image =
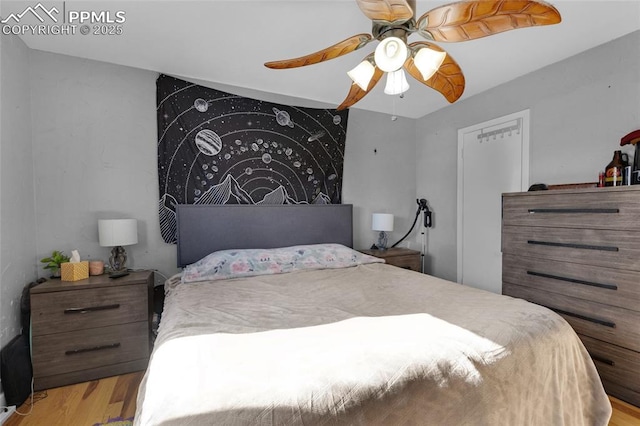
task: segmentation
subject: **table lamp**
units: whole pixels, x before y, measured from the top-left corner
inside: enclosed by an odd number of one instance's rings
[[[387,236],[386,232],[393,231],[394,218],[393,214],[374,213],[372,216],[372,230],[379,231],[377,246],[379,250],[386,250],[387,246]]]
[[[126,252],[123,246],[136,244],[138,243],[137,226],[137,219],[113,219],[109,220],[98,220],[99,244],[103,247],[112,247],[109,263],[111,273],[121,274],[125,274],[127,270],[126,263],[127,257]]]

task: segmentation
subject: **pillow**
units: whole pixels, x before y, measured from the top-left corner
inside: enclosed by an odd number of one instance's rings
[[[318,244],[314,245],[304,245],[273,249],[258,249],[224,250],[215,252],[188,266],[183,270],[181,282],[185,283],[271,274],[286,273],[301,270],[340,268],[350,267],[362,264],[384,262],[384,260],[358,252],[340,244]]]

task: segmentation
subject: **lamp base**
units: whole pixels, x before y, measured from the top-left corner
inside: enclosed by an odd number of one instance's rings
[[[386,250],[387,248],[387,236],[385,231],[380,231],[378,238],[377,246],[378,250]]]
[[[125,271],[121,272],[113,272],[109,274],[109,278],[114,279],[122,277],[129,275],[129,272]]]
[[[124,247],[120,246],[112,247],[111,254],[109,258],[110,273],[121,273],[127,271],[126,263],[127,257]]]

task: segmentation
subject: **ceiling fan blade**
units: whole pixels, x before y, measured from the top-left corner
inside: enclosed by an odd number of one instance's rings
[[[542,1],[526,0],[504,0],[500,1],[466,1],[449,4],[434,9],[421,16],[416,23],[416,28],[421,35],[428,39],[441,42],[458,42],[476,39],[514,29],[536,26],[556,24],[561,21],[561,16],[555,7]]]
[[[382,21],[396,23],[401,22],[405,22],[413,18],[415,9],[415,0],[356,0],[357,3],[362,12],[370,19],[374,21]]]
[[[335,58],[352,52],[364,46],[374,38],[369,34],[363,33],[355,35],[336,44],[311,54],[296,58],[284,60],[268,62],[264,64],[266,67],[274,69],[286,69],[300,67],[314,64]]]
[[[385,73],[376,66],[374,70],[373,76],[368,86],[366,91],[361,89],[356,83],[353,83],[347,96],[341,104],[336,108],[338,111],[343,110],[353,105],[359,101],[363,98],[373,89]]]
[[[442,64],[435,74],[425,81],[422,77],[422,75],[416,66],[412,57],[408,58],[404,65],[407,72],[418,81],[439,92],[451,103],[460,98],[464,91],[465,85],[465,79],[461,69],[455,60],[447,53],[447,54]],[[443,49],[433,44],[426,42],[415,42],[410,44],[410,47],[427,47],[433,50],[446,53]]]

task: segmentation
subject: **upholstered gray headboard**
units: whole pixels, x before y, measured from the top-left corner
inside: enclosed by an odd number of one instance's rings
[[[182,267],[195,262],[216,250],[247,248],[274,248],[305,244],[338,243],[352,248],[352,206],[347,204],[333,205],[178,205],[176,209],[177,215],[177,252],[178,266]]]

